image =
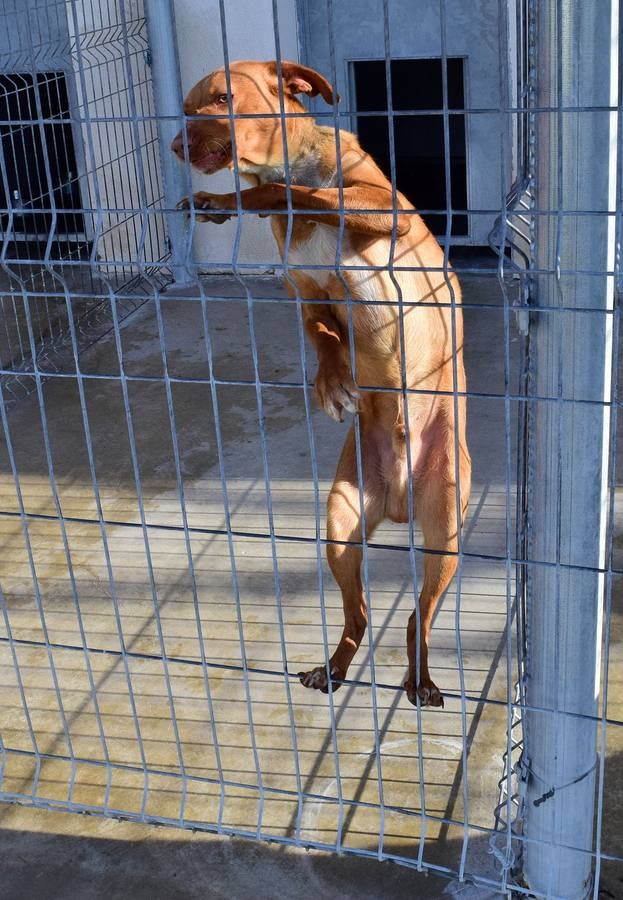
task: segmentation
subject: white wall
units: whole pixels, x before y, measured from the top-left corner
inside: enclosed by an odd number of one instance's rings
[[[204,75],[223,64],[223,47],[218,0],[174,0],[183,93]],[[274,59],[276,55],[272,5],[272,0],[226,0],[228,52],[230,60],[243,59]],[[206,270],[230,269],[237,224],[232,220],[222,225],[208,223],[196,225],[194,245],[197,263]],[[244,215],[239,261],[252,264],[260,270],[279,261],[279,255],[267,219]],[[298,59],[297,30],[295,0],[278,0],[279,34],[282,59]],[[209,177],[199,175],[193,176],[195,190],[204,190],[216,193],[234,191],[234,176],[228,170]]]
[[[128,25],[129,66],[133,75],[129,80],[119,10],[113,0],[96,4],[66,0],[65,9],[68,32],[72,47],[71,59],[75,74],[72,95],[81,124],[82,146],[78,152],[82,177],[82,205],[92,213],[85,213],[85,228],[90,239],[97,235],[97,254],[103,273],[122,282],[140,272],[142,264],[160,260],[166,249],[163,216],[155,209],[145,214],[110,211],[117,209],[140,209],[153,207],[162,193],[156,138],[156,124],[151,118],[140,122],[140,117],[154,115],[153,97],[149,83],[150,75],[144,52],[148,47],[145,31],[139,24],[144,13],[142,0],[124,0],[123,7]],[[135,108],[139,121],[135,124],[128,120]],[[45,0],[49,5],[59,7],[58,0]]]

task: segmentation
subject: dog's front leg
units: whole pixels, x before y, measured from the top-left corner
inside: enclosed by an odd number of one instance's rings
[[[187,197],[178,202],[176,208],[180,210],[195,211],[195,218],[197,222],[211,222],[217,224],[221,224],[229,220],[236,210],[236,207],[231,205],[231,195],[217,195],[204,192],[197,192],[191,198]],[[212,210],[219,210],[219,212],[212,212]]]
[[[315,383],[315,393],[318,404],[332,418],[339,422],[343,421],[345,412],[356,412],[359,394],[353,378],[349,358],[348,341],[332,311],[330,304],[309,304],[303,304],[303,314],[306,331],[316,351],[319,366]],[[234,193],[220,195],[201,192],[195,194],[192,199],[184,198],[177,206],[181,209],[196,209],[196,221],[211,221],[219,224],[236,214],[239,208],[264,214],[283,211],[286,206],[285,186],[278,184],[267,184],[241,191],[239,197]]]
[[[226,221],[241,210],[256,212],[261,216],[269,215],[273,212],[280,212],[286,207],[285,186],[276,184],[267,184],[258,187],[242,190],[239,195],[234,192],[225,194],[215,194],[201,191],[179,201],[176,208],[189,211],[194,210],[196,221],[220,224]]]

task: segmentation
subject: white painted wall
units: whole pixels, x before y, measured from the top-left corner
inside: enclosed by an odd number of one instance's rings
[[[97,255],[103,273],[118,281],[123,281],[141,272],[141,265],[161,259],[166,249],[163,216],[157,212],[114,212],[115,209],[151,209],[162,193],[157,153],[155,121],[148,119],[134,123],[127,118],[136,110],[137,117],[154,115],[154,104],[149,82],[149,71],[144,52],[148,48],[140,20],[144,13],[142,0],[124,0],[124,8],[129,34],[131,81],[129,76],[119,12],[113,0],[96,4],[66,0],[64,10],[74,73],[72,92],[78,115],[81,119],[81,141],[75,139],[77,153],[82,172],[82,202],[85,209],[85,229],[89,238],[97,237]],[[62,10],[58,0],[44,0],[50,6]]]
[[[202,76],[223,64],[223,47],[218,0],[174,0],[177,33],[183,92],[187,92]],[[230,59],[274,59],[276,55],[272,4],[272,0],[229,0],[226,4],[228,50]],[[197,225],[194,242],[196,262],[207,271],[230,269],[237,226],[236,221],[230,221],[222,225],[207,223]],[[279,262],[279,254],[267,219],[261,219],[255,216],[243,216],[239,261],[255,266],[259,270]],[[281,57],[287,59],[299,59],[295,0],[277,0]],[[197,174],[193,176],[195,190],[205,190],[216,193],[234,191],[234,176],[228,171],[208,177]]]

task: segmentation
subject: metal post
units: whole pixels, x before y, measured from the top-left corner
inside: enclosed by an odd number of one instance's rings
[[[189,193],[188,175],[170,149],[172,140],[183,125],[182,109],[183,101],[181,90],[174,16],[172,0],[145,0],[145,13],[147,22],[151,60],[151,72],[156,116],[161,117],[157,121],[165,209],[172,210],[166,214],[168,236],[171,250],[173,275],[176,283],[187,284],[194,280],[187,264],[190,251],[190,240],[188,220],[183,214],[172,211],[180,199]]]
[[[545,309],[531,315],[532,376],[530,394],[541,399],[529,401],[530,433],[528,485],[527,712],[525,719],[525,759],[529,768],[525,815],[524,878],[536,895],[574,900],[588,896],[591,883],[597,726],[596,717],[599,696],[603,577],[596,569],[604,567],[610,410],[601,402],[610,400],[614,282],[614,215],[616,176],[616,113],[602,109],[618,103],[618,0],[579,4],[574,0],[538,3],[538,88],[536,120],[537,191],[536,244],[536,305]],[[599,113],[586,108],[601,106]]]

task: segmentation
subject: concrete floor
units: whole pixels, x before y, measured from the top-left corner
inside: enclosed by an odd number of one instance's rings
[[[97,810],[104,805],[128,816],[222,824],[223,828],[323,843],[417,859],[421,841],[424,862],[457,871],[467,834],[466,872],[495,880],[498,871],[481,828],[492,828],[506,738],[506,710],[477,698],[504,700],[516,674],[507,670],[507,604],[512,591],[503,562],[466,557],[437,617],[431,644],[434,676],[446,694],[446,709],[415,712],[398,688],[405,676],[405,626],[414,601],[403,527],[382,526],[369,556],[377,714],[380,755],[376,757],[372,691],[366,686],[346,686],[334,696],[335,730],[331,728],[329,700],[279,676],[286,658],[290,673],[325,659],[316,545],[283,538],[315,535],[316,502],[302,392],[285,386],[302,378],[294,304],[257,302],[254,315],[260,378],[277,384],[262,390],[275,543],[272,555],[255,386],[219,386],[218,404],[233,542],[226,539],[213,404],[209,387],[194,381],[209,372],[200,304],[194,297],[163,298],[161,323],[169,375],[180,380],[171,387],[178,448],[173,447],[165,386],[157,379],[165,371],[154,304],[147,304],[123,323],[120,343],[125,374],[147,379],[128,381],[128,408],[135,441],[146,542],[119,379],[93,377],[119,374],[119,356],[112,335],[81,356],[85,397],[113,580],[109,578],[75,377],[51,379],[44,387],[44,411],[51,440],[47,458],[37,395],[26,398],[11,412],[10,433],[24,506],[29,513],[28,537],[41,593],[34,599],[27,547],[18,516],[0,515],[0,576],[25,694],[40,752],[52,755],[36,772],[32,756],[7,752],[2,790],[38,796],[66,809],[72,772],[67,756],[113,762],[109,785],[106,767],[77,764],[70,801]],[[433,897],[459,892],[462,900],[494,894],[387,864],[162,828],[0,806],[0,848],[9,873],[0,897],[30,897],[44,885],[45,897],[281,897]],[[470,401],[469,430],[475,480],[463,547],[468,554],[505,555],[507,503],[514,504],[513,488],[506,498],[505,402],[490,397]],[[504,393],[503,315],[495,276],[464,276],[467,371],[472,392]],[[248,310],[244,299],[207,303],[217,379],[253,380]],[[8,643],[0,641],[0,733],[10,751],[33,751]],[[313,411],[321,520],[345,428]],[[341,629],[341,601],[322,560],[327,639],[334,645]],[[0,451],[0,509],[9,514],[20,510],[5,446]],[[102,725],[99,729],[82,651],[37,646],[42,642],[79,647],[83,627]],[[365,640],[350,671],[352,679],[370,682],[370,644]],[[619,667],[610,674],[611,717],[621,719]],[[178,449],[189,537],[185,543],[174,449]],[[274,281],[253,282],[253,297],[282,296]],[[213,297],[237,294],[231,282],[212,280],[205,289]],[[199,636],[201,629],[214,717],[210,718]],[[64,535],[57,520],[50,468],[67,527]],[[249,669],[248,692],[241,672],[242,642]],[[516,383],[516,340],[513,332],[511,380]],[[128,656],[126,673],[119,651],[121,631]],[[611,660],[616,661],[621,634],[615,634]],[[53,686],[53,665],[62,701],[60,709]],[[610,758],[623,748],[615,732]],[[167,651],[170,695],[161,657]],[[469,701],[461,704],[461,672]],[[185,793],[176,772],[188,775]],[[298,787],[309,796],[298,806]],[[143,775],[143,764],[158,774]]]

